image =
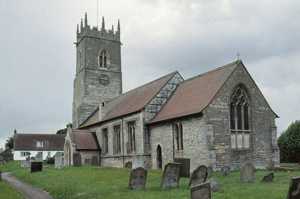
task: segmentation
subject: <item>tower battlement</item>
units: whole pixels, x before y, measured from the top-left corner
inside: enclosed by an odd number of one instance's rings
[[[98,26],[93,26],[93,27],[88,24],[88,19],[87,14],[86,12],[83,20],[82,18],[80,24],[81,25],[77,24],[77,43],[78,43],[85,37],[91,37],[109,40],[120,42],[120,22],[118,19],[117,30],[114,29],[114,26],[111,27],[111,29],[106,29],[104,16],[102,19],[101,28],[96,27]]]

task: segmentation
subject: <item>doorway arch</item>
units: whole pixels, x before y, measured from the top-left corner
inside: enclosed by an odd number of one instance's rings
[[[157,160],[157,167],[158,169],[162,169],[162,150],[160,145],[158,145],[157,148],[156,152],[157,152],[156,158]]]

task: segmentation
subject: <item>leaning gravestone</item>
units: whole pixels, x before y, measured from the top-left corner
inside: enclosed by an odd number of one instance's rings
[[[202,183],[204,184],[197,185],[192,187],[191,190],[191,199],[211,199],[212,197],[210,183]]]
[[[177,188],[179,187],[180,173],[180,168],[181,164],[177,163],[168,163],[165,167],[164,169],[162,178],[161,183],[161,188],[164,189],[173,188]]]
[[[92,166],[98,166],[99,165],[98,162],[98,157],[97,156],[93,156],[91,161],[93,162],[91,162]]]
[[[129,188],[134,190],[139,189],[145,189],[147,177],[147,170],[141,167],[138,167],[138,168],[131,170],[129,181]]]
[[[273,182],[274,177],[274,173],[272,173],[274,172],[270,173],[267,175],[263,177],[262,182],[267,182],[265,183]]]
[[[251,183],[255,181],[255,169],[254,165],[250,162],[247,162],[243,164],[240,171],[240,181],[244,183]]]
[[[31,162],[31,173],[36,172],[41,172],[43,168],[43,163],[41,162]]]
[[[58,169],[59,169],[63,168],[64,164],[64,157],[63,153],[59,152],[58,151],[55,155],[55,168]]]
[[[228,166],[223,166],[221,169],[221,174],[224,176],[228,176],[230,173],[230,167]]]
[[[82,164],[81,160],[81,156],[80,153],[74,153],[73,156],[73,165],[76,166],[81,166]]]
[[[191,178],[190,176],[189,186],[195,186],[195,185],[204,183],[207,179],[208,173],[208,168],[206,166],[202,165],[198,167],[192,172]]]
[[[291,179],[289,190],[288,194],[287,199],[300,199],[300,177],[295,177]]]

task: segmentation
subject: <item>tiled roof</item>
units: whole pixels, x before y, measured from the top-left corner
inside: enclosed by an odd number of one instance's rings
[[[64,149],[65,135],[49,134],[16,134],[14,138],[14,150],[23,150],[42,151],[63,151]],[[43,142],[43,147],[38,147],[37,142]]]
[[[155,80],[137,88],[129,91],[123,94],[109,102],[105,104],[107,112],[101,121],[106,121],[112,119],[142,110],[160,90],[177,72],[174,72]],[[100,122],[98,118],[99,110],[96,110],[80,127],[84,127],[92,125],[98,122]]]
[[[192,78],[184,81],[178,87],[173,95],[162,109],[150,123],[155,123],[167,120],[199,113],[209,104],[222,86],[240,62],[236,61],[216,69]]]
[[[96,135],[93,133],[83,130],[75,130],[73,129],[72,131],[71,138],[76,147],[77,150],[99,150],[98,143],[97,145]]]

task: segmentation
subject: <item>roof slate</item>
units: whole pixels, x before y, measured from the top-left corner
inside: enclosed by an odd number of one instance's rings
[[[149,122],[150,124],[177,118],[194,114],[199,113],[208,105],[231,74],[238,65],[239,61],[234,62],[205,73],[184,81],[180,84],[173,95],[159,113]]]
[[[16,134],[14,138],[14,150],[28,150],[35,151],[63,151],[64,149],[65,135],[49,134]],[[44,146],[42,147],[37,147],[37,141],[42,141]]]

